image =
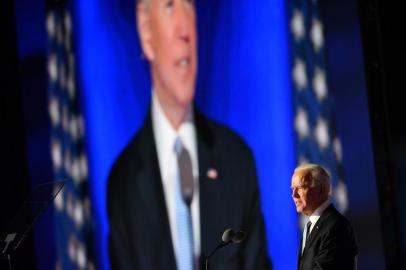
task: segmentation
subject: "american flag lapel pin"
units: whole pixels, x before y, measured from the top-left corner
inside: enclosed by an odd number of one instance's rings
[[[214,168],[209,168],[207,171],[207,177],[211,180],[217,180],[218,178],[218,171]]]

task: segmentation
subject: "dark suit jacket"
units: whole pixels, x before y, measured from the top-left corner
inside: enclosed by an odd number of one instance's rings
[[[355,259],[358,253],[358,249],[356,239],[351,225],[347,219],[336,210],[332,203],[325,210],[314,226],[310,234],[302,255],[300,255],[302,240],[299,248],[298,265],[298,270],[322,270],[320,269],[331,270],[337,269],[344,270],[350,270],[354,269]]]
[[[204,259],[219,242],[225,228],[243,229],[248,235],[243,243],[231,245],[218,251],[210,260],[210,270],[242,269],[249,270],[271,269],[271,265],[267,256],[265,235],[254,159],[250,150],[240,137],[224,126],[214,123],[195,111],[195,121],[197,137],[199,172],[201,239],[201,252],[200,269],[204,269]],[[142,128],[120,155],[112,167],[108,181],[107,207],[110,226],[109,243],[109,252],[112,269],[164,270],[175,270],[176,266],[167,211],[152,128],[151,117],[148,116]],[[218,179],[214,180],[207,178],[207,171],[210,167],[218,170]]]

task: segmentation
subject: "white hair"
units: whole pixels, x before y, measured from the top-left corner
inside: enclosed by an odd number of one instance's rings
[[[302,174],[302,184],[305,184],[310,186],[311,187],[319,186],[320,185],[324,185],[330,194],[331,192],[331,183],[330,176],[328,173],[321,165],[308,163],[308,164],[299,165],[294,171],[294,173],[301,172]]]

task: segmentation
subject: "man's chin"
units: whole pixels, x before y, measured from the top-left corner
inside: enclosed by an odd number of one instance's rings
[[[186,94],[178,98],[178,102],[182,107],[186,107],[190,105],[193,101],[194,96],[194,92],[193,92],[189,94]]]

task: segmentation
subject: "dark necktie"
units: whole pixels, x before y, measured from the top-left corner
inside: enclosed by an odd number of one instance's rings
[[[306,233],[306,244],[308,242],[308,238],[310,233],[310,229],[312,224],[310,220],[307,224]]]

